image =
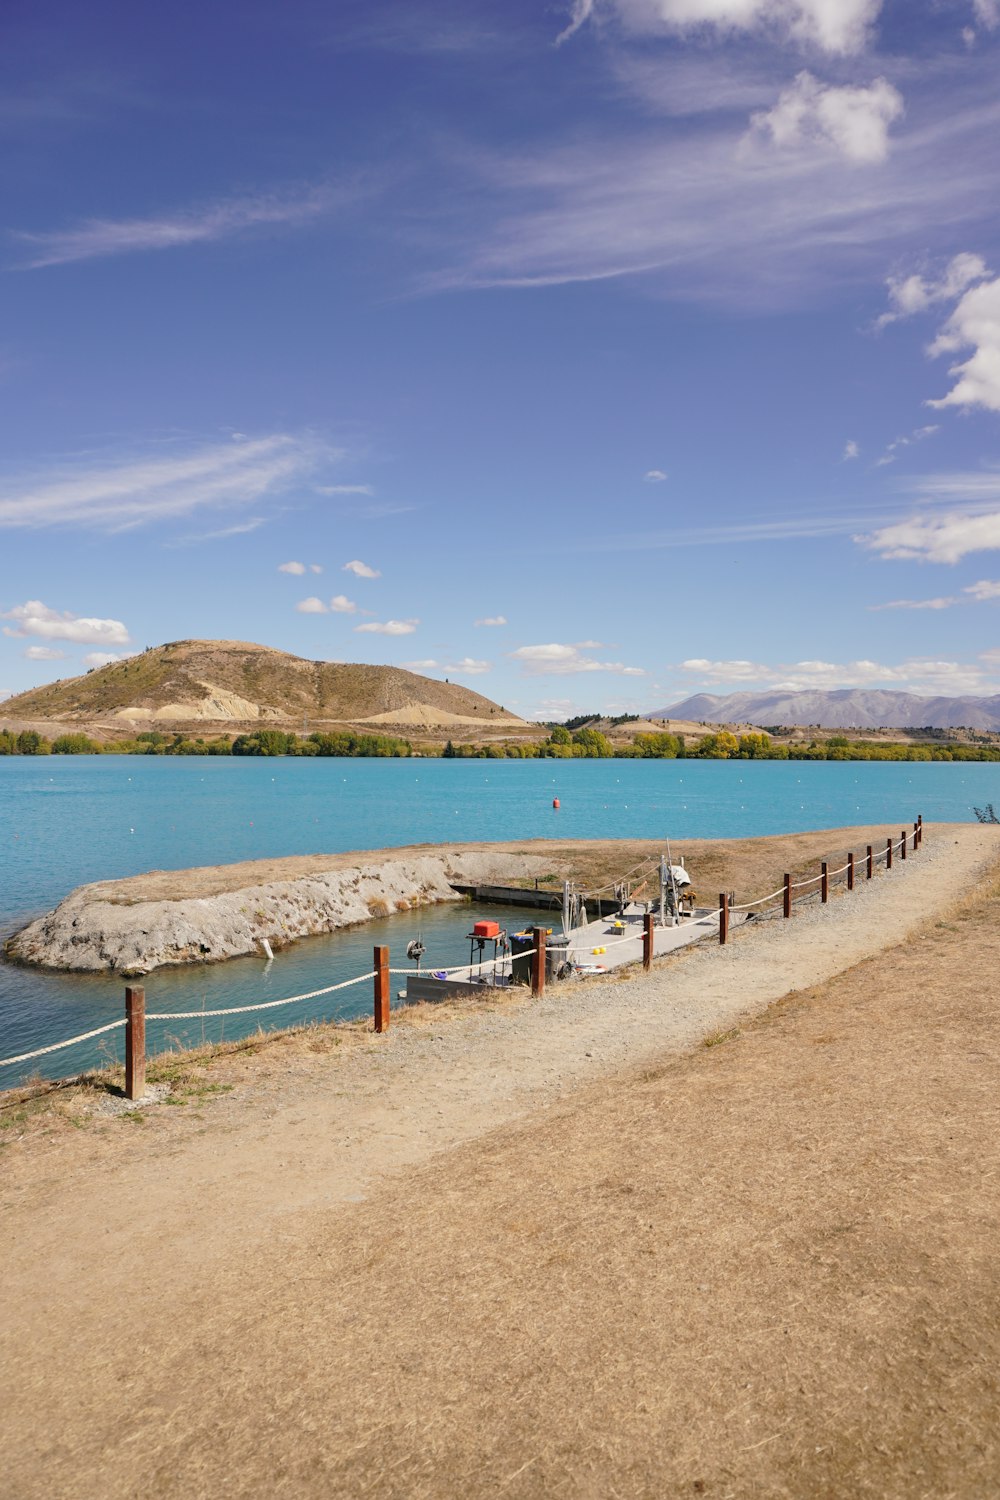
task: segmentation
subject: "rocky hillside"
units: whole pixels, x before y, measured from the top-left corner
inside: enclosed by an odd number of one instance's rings
[[[980,731],[1000,731],[1000,697],[927,697],[898,691],[849,689],[833,691],[776,691],[761,693],[739,692],[723,696],[699,694],[649,716],[658,719],[684,719],[710,723],[796,726],[818,725],[828,729],[875,729],[881,727],[902,729],[963,727]]]
[[[396,667],[309,661],[281,651],[245,642],[188,640],[166,644],[120,662],[7,699],[0,708],[2,721],[112,725],[122,732],[153,726],[201,724],[215,731],[265,723],[281,727],[317,729],[333,723],[447,728],[462,726],[521,729],[524,722],[480,694],[462,686],[430,679]]]

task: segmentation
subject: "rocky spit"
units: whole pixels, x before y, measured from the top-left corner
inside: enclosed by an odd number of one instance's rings
[[[331,869],[260,881],[200,896],[189,893],[209,871],[173,871],[158,882],[168,881],[171,895],[149,899],[142,891],[150,876],[85,885],[73,891],[52,911],[28,924],[5,943],[4,952],[9,961],[56,970],[140,975],[163,966],[218,961],[262,952],[265,939],[276,950],[302,937],[327,933],[356,923],[429,904],[460,899],[452,886],[522,881],[551,872],[552,862],[540,855],[474,851],[448,847],[417,854],[356,856],[357,863],[344,865],[342,856],[331,857]]]

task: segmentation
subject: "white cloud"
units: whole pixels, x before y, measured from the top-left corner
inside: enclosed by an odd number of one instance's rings
[[[322,600],[315,596],[311,596],[297,602],[295,607],[298,612],[309,614],[322,614],[328,612],[327,607]]]
[[[945,596],[922,600],[896,600],[868,607],[873,612],[898,609],[909,610],[928,610],[937,611],[964,604],[989,602],[1000,600],[1000,581],[981,580],[964,587],[959,596]]]
[[[111,653],[93,652],[85,655],[83,659],[84,663],[89,667],[98,668],[114,663],[123,659],[122,655]]]
[[[973,0],[973,8],[975,17],[979,24],[991,30],[1000,26],[1000,3],[996,0]]]
[[[939,611],[950,608],[961,601],[951,596],[944,596],[923,600],[909,600],[901,599],[874,605],[868,607],[871,612],[879,612],[891,610]]]
[[[323,485],[314,487],[316,492],[325,496],[348,495],[355,495],[372,496],[375,492],[370,484],[343,484],[341,485]]]
[[[865,659],[844,663],[810,660],[772,665],[746,661],[717,661],[694,659],[680,663],[681,669],[705,687],[743,688],[752,685],[777,691],[826,691],[844,688],[889,688],[908,691],[952,694],[975,691],[983,685],[985,672],[978,664],[925,658],[912,658],[893,666]]]
[[[275,434],[241,444],[228,443],[179,451],[152,450],[141,457],[119,458],[95,467],[92,460],[67,460],[58,468],[0,482],[0,527],[39,528],[70,525],[116,530],[176,518],[204,507],[246,506],[266,497],[278,496],[319,466],[344,456],[309,435]]]
[[[938,424],[929,424],[914,430],[911,434],[900,437],[888,444],[884,452],[875,462],[875,467],[883,467],[893,463],[899,450],[921,442],[938,432],[940,428]]]
[[[340,613],[355,613],[358,607],[356,603],[352,601],[343,594],[339,594],[330,599],[330,608],[333,612]]]
[[[902,96],[884,77],[865,87],[825,85],[804,70],[781,95],[772,109],[752,114],[750,134],[759,138],[767,138],[778,148],[789,149],[812,145],[831,147],[850,161],[857,163],[877,163],[885,160],[889,150],[889,127],[905,113]]]
[[[405,669],[416,672],[436,671],[458,676],[480,675],[492,670],[493,664],[488,661],[465,657],[456,662],[440,661],[433,659],[425,659],[401,663]]]
[[[970,553],[1000,549],[1000,512],[978,514],[958,514],[918,516],[880,528],[867,536],[857,536],[855,540],[884,559],[899,559],[941,563],[956,563]]]
[[[951,259],[941,273],[935,276],[928,276],[918,273],[888,278],[890,310],[879,317],[875,326],[881,328],[901,319],[918,314],[939,303],[953,300],[975,284],[986,279],[990,274],[984,259],[976,253],[962,252]]]
[[[779,39],[801,46],[810,46],[835,55],[853,54],[863,49],[883,0],[610,0],[622,20],[629,28],[644,32],[663,30],[678,32],[713,31],[720,34],[764,30],[776,34]],[[565,41],[599,9],[594,0],[573,0],[569,24],[558,40]]]
[[[651,469],[645,473],[643,477],[645,482],[654,483],[658,483],[666,481],[668,477],[667,472],[657,469]]]
[[[124,624],[118,620],[76,616],[69,612],[57,612],[36,599],[0,614],[0,618],[17,621],[16,627],[3,626],[4,635],[17,638],[36,636],[45,639],[97,645],[120,645],[129,643],[130,637]]]
[[[23,654],[26,659],[36,661],[44,661],[65,659],[66,653],[59,649],[40,646],[31,646],[26,648]]]
[[[847,461],[857,459],[860,455],[860,448],[858,443],[854,440],[848,440],[845,444],[842,460]]]
[[[347,571],[360,578],[371,579],[375,579],[381,576],[380,572],[359,560],[352,560],[344,565],[343,571]]]
[[[478,619],[474,622],[476,627],[502,627],[507,625],[508,621],[503,615],[497,615],[492,617],[485,617]]]
[[[982,602],[1000,599],[1000,581],[986,580],[980,580],[966,587],[962,590],[976,601]]]
[[[96,258],[179,247],[219,240],[256,228],[297,225],[315,218],[331,207],[331,195],[323,189],[312,189],[305,192],[229,199],[195,209],[181,210],[164,216],[127,219],[90,219],[75,228],[41,232],[17,232],[14,237],[28,248],[30,256],[25,269],[36,269]]]
[[[322,565],[311,563],[309,566],[309,571],[316,575],[322,574],[323,570]]]
[[[420,623],[418,619],[399,621],[391,619],[385,622],[370,622],[356,626],[354,630],[359,633],[372,633],[390,636],[400,636],[412,634]]]
[[[590,672],[606,672],[632,676],[645,675],[644,669],[628,666],[619,662],[602,662],[583,655],[582,650],[598,643],[582,642],[574,644],[549,643],[522,647],[508,653],[511,659],[519,662],[525,675],[572,674]]]
[[[296,561],[289,561],[278,565],[278,571],[287,574],[298,576],[303,575],[306,571],[306,567],[303,563]]]
[[[980,407],[1000,413],[1000,277],[975,286],[964,293],[939,336],[931,347],[931,354],[953,352],[971,347],[974,351],[968,360],[953,365],[948,373],[957,380],[946,396],[927,403],[936,408],[954,406],[962,408]]]

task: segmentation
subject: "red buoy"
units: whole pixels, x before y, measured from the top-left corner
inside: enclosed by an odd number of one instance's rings
[[[559,798],[554,798],[552,802],[552,808],[558,810],[560,807],[560,802]]]

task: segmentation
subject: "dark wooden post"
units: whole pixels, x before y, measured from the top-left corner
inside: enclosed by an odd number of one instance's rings
[[[726,893],[720,893],[719,902],[719,938],[720,944],[726,944],[728,938],[729,918],[729,914],[728,897]]]
[[[901,856],[904,861],[907,857],[907,834],[905,828],[901,832]]]
[[[373,954],[374,980],[374,1028],[377,1034],[388,1030],[390,1023],[390,995],[389,950],[387,946],[375,945]]]
[[[125,1040],[125,1094],[128,1099],[135,1100],[144,1097],[146,1060],[145,1047],[145,996],[143,987],[127,987],[125,1001],[126,1017]]]
[[[534,949],[531,968],[531,984],[533,997],[539,997],[544,993],[546,960],[546,929],[535,926],[532,930]]]
[[[829,888],[828,867],[828,863],[824,860],[821,864],[821,900],[825,905],[828,901]]]
[[[893,842],[891,837],[888,837],[886,843],[886,866],[887,870],[892,868],[893,848]]]
[[[783,901],[783,916],[786,920],[792,916],[792,885],[790,873],[785,873],[784,878]]]
[[[654,951],[654,924],[652,912],[647,912],[644,917],[643,940],[643,966],[645,970],[650,970]]]
[[[871,880],[873,877],[874,857],[873,846],[869,843],[866,848],[866,879]]]
[[[918,815],[917,823],[918,829],[918,842],[922,847],[922,834],[923,830],[922,819],[922,815]]]
[[[847,872],[847,887],[849,891],[853,891],[855,884],[855,857],[853,852],[848,853]]]
[[[919,830],[918,825],[915,821],[913,825],[912,845],[913,852],[916,852],[919,842]]]

